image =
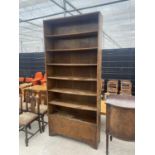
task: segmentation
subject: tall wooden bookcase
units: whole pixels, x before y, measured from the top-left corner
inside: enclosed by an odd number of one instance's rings
[[[60,135],[76,139],[87,143],[97,149],[98,144],[100,140],[100,106],[101,84],[101,66],[102,50],[101,46],[102,30],[102,15],[98,12],[87,14],[56,19],[48,20],[44,20],[44,33],[46,57],[47,88],[48,104],[49,135]]]

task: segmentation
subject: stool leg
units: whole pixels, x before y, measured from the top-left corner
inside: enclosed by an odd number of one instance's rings
[[[109,153],[109,149],[108,151],[109,147],[109,136],[110,135],[106,134],[106,155],[110,154]]]

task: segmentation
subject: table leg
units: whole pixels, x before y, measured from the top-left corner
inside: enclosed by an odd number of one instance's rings
[[[109,149],[108,151],[109,147],[109,136],[110,135],[106,134],[106,155],[110,154],[109,153]]]

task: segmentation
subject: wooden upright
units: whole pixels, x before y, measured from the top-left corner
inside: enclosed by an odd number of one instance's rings
[[[74,16],[63,18],[48,20],[44,20],[44,32],[46,63],[47,83],[48,109],[49,131],[49,136],[56,135],[60,135],[76,139],[87,143],[97,149],[98,144],[100,140],[100,111],[101,79],[101,66],[102,50],[101,46],[102,42],[101,40],[102,36],[102,15],[98,12],[94,13],[86,14],[78,16]]]

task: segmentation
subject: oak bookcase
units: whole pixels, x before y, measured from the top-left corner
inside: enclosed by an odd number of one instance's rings
[[[101,84],[101,66],[102,50],[101,46],[102,30],[102,15],[98,12],[86,14],[56,19],[48,20],[44,20],[44,32],[45,52],[46,62],[47,84],[48,115],[49,125],[49,136],[60,135],[76,139],[84,142],[90,145],[96,149],[100,140],[100,106]]]

